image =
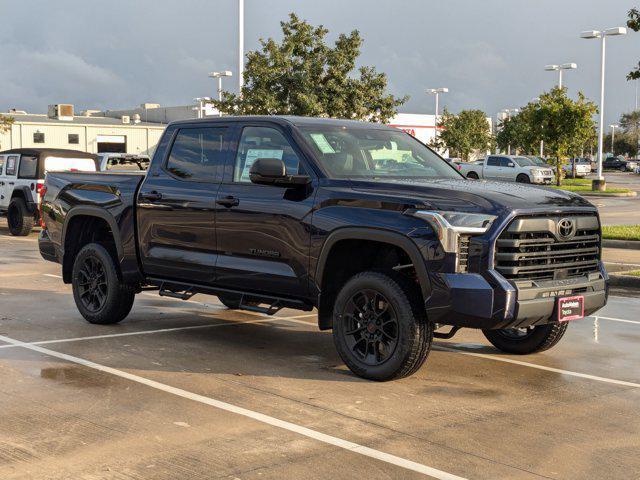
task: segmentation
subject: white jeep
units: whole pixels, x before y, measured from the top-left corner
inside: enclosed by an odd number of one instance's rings
[[[0,215],[6,215],[10,234],[17,236],[24,236],[28,235],[39,218],[38,206],[46,172],[51,171],[97,171],[97,157],[92,154],[80,151],[60,149],[32,148],[22,148],[9,150],[0,152]]]

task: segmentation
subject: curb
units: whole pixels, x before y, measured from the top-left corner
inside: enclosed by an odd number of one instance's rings
[[[610,286],[636,289],[640,289],[640,277],[633,276],[629,276],[617,274],[611,274],[609,277],[610,282]]]
[[[640,250],[640,241],[632,240],[605,239],[602,239],[602,247],[606,248],[629,249],[636,249]]]
[[[609,194],[601,192],[571,192],[576,193],[582,196],[589,197],[609,198],[614,197],[636,197],[638,192],[632,191],[625,193],[609,193]]]

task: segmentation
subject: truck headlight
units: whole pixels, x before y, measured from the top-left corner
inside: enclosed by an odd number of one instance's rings
[[[412,214],[429,222],[436,232],[445,252],[453,253],[457,252],[458,241],[459,235],[478,235],[486,232],[497,217],[492,215],[438,211],[416,210]]]

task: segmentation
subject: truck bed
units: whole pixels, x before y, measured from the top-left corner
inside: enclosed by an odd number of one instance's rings
[[[145,177],[146,172],[136,172],[48,172],[45,181],[46,191],[42,204],[43,219],[46,225],[39,242],[44,256],[63,264],[63,273],[66,282],[70,274],[64,263],[63,255],[65,242],[74,240],[73,236],[78,236],[84,234],[69,227],[76,216],[92,215],[104,220],[104,224],[111,230],[116,241],[117,252],[123,275],[136,277],[139,273],[136,257],[135,230],[135,201],[138,190]]]

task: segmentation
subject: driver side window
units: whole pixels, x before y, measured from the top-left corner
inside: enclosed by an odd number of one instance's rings
[[[305,174],[303,167],[300,164],[299,158],[287,140],[277,129],[270,127],[245,127],[242,132],[241,138],[239,143],[235,161],[233,181],[243,183],[250,183],[249,173],[252,165],[258,158],[274,158],[284,161],[287,175]]]

